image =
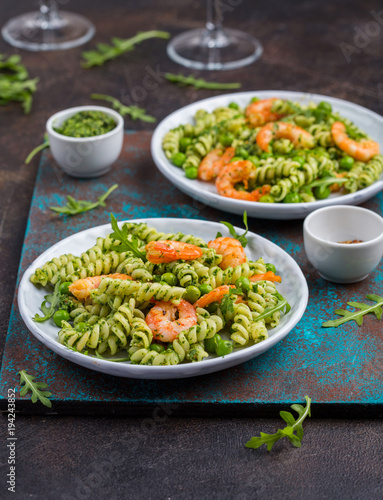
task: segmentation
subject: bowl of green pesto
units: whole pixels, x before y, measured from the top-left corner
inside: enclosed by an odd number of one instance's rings
[[[124,126],[123,118],[116,111],[100,106],[81,106],[67,109],[54,114],[47,122],[46,127],[49,139],[51,152],[55,160],[66,173],[75,177],[94,177],[102,175],[109,171],[112,165],[118,158],[121,152],[123,142]]]

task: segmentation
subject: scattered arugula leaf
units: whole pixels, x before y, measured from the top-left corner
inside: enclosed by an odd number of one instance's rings
[[[61,282],[60,278],[55,285],[54,290],[52,294],[48,294],[44,296],[44,300],[41,305],[40,308],[44,315],[45,316],[41,316],[36,313],[32,319],[36,322],[44,322],[53,316],[58,305],[59,305],[61,298],[61,294],[59,288]],[[51,304],[47,307],[47,303]]]
[[[242,235],[238,235],[235,231],[234,227],[229,223],[224,221],[220,221],[220,223],[224,224],[229,230],[230,233],[232,237],[238,240],[241,244],[243,248],[245,248],[247,244],[247,240],[246,236],[248,232],[247,212],[245,211],[244,210],[243,216],[243,220],[246,230]],[[216,238],[221,237],[222,237],[222,233],[218,232],[217,233]]]
[[[29,75],[27,69],[21,62],[21,58],[18,54],[11,55],[7,60],[5,55],[0,53],[0,105],[6,105],[12,101],[20,102],[26,114],[30,112],[32,104],[32,98],[33,94],[36,90],[38,78],[32,79],[28,79]]]
[[[270,451],[275,443],[280,439],[286,436],[295,447],[301,447],[301,441],[303,437],[303,422],[307,416],[311,417],[311,400],[307,395],[305,396],[306,402],[306,408],[299,404],[295,404],[291,405],[291,408],[298,413],[299,418],[296,420],[290,412],[282,411],[280,413],[281,418],[288,424],[284,429],[280,429],[274,434],[268,434],[261,432],[259,437],[253,437],[244,445],[248,448],[258,449],[262,445],[267,445],[267,450]]]
[[[111,41],[112,45],[101,43],[97,44],[96,49],[94,50],[82,52],[82,55],[85,60],[81,65],[85,68],[89,68],[95,66],[102,66],[107,61],[115,58],[128,51],[133,51],[136,45],[150,38],[161,38],[166,39],[170,38],[170,33],[162,31],[151,30],[153,31],[139,32],[133,37],[128,39],[113,38]]]
[[[244,293],[242,289],[230,288],[227,294],[224,295],[222,299],[220,309],[221,307],[222,312],[225,316],[228,315],[233,315],[234,313],[234,300],[236,300],[236,297],[232,297],[238,295],[243,295]]]
[[[164,75],[166,79],[172,83],[176,83],[180,86],[186,86],[190,85],[197,89],[221,90],[225,90],[236,89],[241,87],[241,83],[229,83],[209,82],[201,78],[196,78],[192,75],[185,76],[181,74],[177,74],[165,73]]]
[[[126,106],[118,100],[118,99],[108,95],[98,94],[91,94],[91,99],[102,100],[106,100],[112,104],[112,108],[116,110],[122,117],[129,115],[133,121],[138,119],[142,121],[151,123],[156,122],[156,118],[150,115],[147,115],[145,109],[133,105],[131,106]]]
[[[42,150],[50,146],[49,140],[47,134],[44,134],[44,142],[38,146],[33,149],[28,155],[25,161],[25,164],[29,164],[35,155],[41,151]]]
[[[127,251],[131,252],[137,257],[141,259],[145,262],[147,261],[146,254],[140,251],[138,247],[138,237],[129,234],[126,226],[124,226],[120,229],[118,226],[117,220],[111,212],[110,216],[113,232],[110,236],[115,239],[121,242],[121,244],[111,246],[113,251],[114,250],[120,253]],[[129,239],[130,236],[131,242]]]
[[[68,203],[64,206],[60,207],[48,207],[53,211],[60,214],[70,215],[74,215],[82,213],[91,210],[99,206],[106,207],[105,199],[118,187],[118,184],[115,184],[107,190],[107,192],[100,196],[96,202],[92,202],[83,200],[75,200],[72,196],[68,195],[67,198]]]
[[[32,394],[31,399],[34,404],[39,399],[43,405],[48,407],[52,407],[52,402],[47,398],[53,394],[48,391],[42,391],[39,389],[44,389],[48,387],[47,383],[39,382],[34,382],[35,377],[28,374],[26,370],[22,370],[19,372],[20,378],[20,387],[21,385],[20,394],[21,396],[25,396],[29,390]]]
[[[286,314],[291,310],[291,306],[290,305],[284,297],[278,292],[274,295],[278,298],[278,303],[274,306],[265,308],[264,312],[258,316],[256,317],[257,321],[264,319],[270,316],[279,310],[283,310],[283,313]]]
[[[324,186],[335,184],[341,184],[346,182],[350,180],[347,178],[335,178],[328,177],[326,178],[317,180],[310,183],[304,186],[305,189],[311,189],[315,187],[319,187]]]
[[[104,357],[100,354],[99,354],[96,349],[95,354],[97,358],[113,362],[123,362],[130,361],[130,358],[121,358],[113,359]]]
[[[354,320],[360,327],[363,322],[363,316],[369,313],[374,313],[378,320],[382,318],[383,297],[375,294],[369,294],[365,296],[369,300],[376,302],[376,304],[372,305],[364,303],[355,302],[351,301],[346,303],[350,306],[361,310],[357,311],[351,311],[343,309],[338,309],[333,312],[338,315],[343,317],[336,319],[327,321],[322,324],[322,327],[336,327],[348,321]]]

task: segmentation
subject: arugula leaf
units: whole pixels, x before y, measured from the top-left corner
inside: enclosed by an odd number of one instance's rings
[[[151,123],[156,122],[156,118],[150,115],[147,115],[145,109],[133,105],[131,106],[126,106],[117,99],[113,97],[108,95],[98,94],[91,94],[90,98],[94,99],[105,100],[112,103],[112,108],[119,112],[122,117],[128,115],[134,120],[140,119],[142,121]]]
[[[201,78],[196,78],[192,75],[185,76],[181,74],[177,74],[165,73],[165,78],[169,81],[177,84],[180,86],[186,86],[190,85],[197,89],[222,90],[229,89],[236,89],[241,87],[241,83],[229,83],[209,82]]]
[[[243,248],[245,248],[247,244],[247,240],[246,236],[248,232],[247,212],[245,211],[244,210],[243,216],[243,220],[246,230],[242,235],[238,235],[235,231],[235,230],[232,224],[224,221],[220,221],[220,223],[224,224],[229,230],[230,233],[232,237],[238,240],[241,244]],[[217,231],[216,238],[221,237],[222,237],[222,233],[218,232]]]
[[[291,310],[291,306],[290,305],[284,297],[278,292],[275,294],[279,300],[278,304],[274,306],[269,308],[265,308],[264,312],[258,316],[257,316],[256,320],[258,321],[266,318],[270,316],[276,312],[276,311],[284,309],[283,313],[286,314]]]
[[[363,322],[363,316],[369,313],[374,313],[378,320],[382,318],[383,297],[375,294],[367,294],[366,298],[377,303],[374,305],[363,303],[355,302],[351,301],[346,303],[350,306],[361,310],[357,311],[351,311],[343,309],[338,309],[333,312],[338,315],[343,317],[341,318],[327,321],[322,324],[322,327],[336,327],[348,321],[354,320],[360,327]]]
[[[130,361],[130,358],[116,358],[118,359],[107,358],[98,353],[96,349],[95,353],[97,358],[102,359],[113,362],[123,362]]]
[[[236,300],[236,297],[231,297],[234,295],[243,295],[244,293],[241,289],[231,288],[230,288],[228,293],[223,296],[220,307],[224,315],[233,315],[234,313],[234,300]]]
[[[39,399],[43,405],[48,407],[52,407],[51,401],[47,398],[53,394],[48,391],[42,391],[39,389],[44,389],[48,387],[46,383],[40,382],[34,382],[35,377],[27,373],[26,370],[22,370],[19,372],[20,378],[20,384],[21,388],[20,393],[21,396],[25,396],[29,390],[32,394],[31,399],[34,404]]]
[[[25,113],[29,113],[32,105],[32,96],[36,89],[38,78],[32,79],[28,79],[29,76],[25,66],[21,63],[21,59],[19,55],[13,55],[6,59],[6,56],[0,53],[0,105],[6,105],[12,101],[21,102],[23,108]]]
[[[168,32],[152,30],[154,31],[138,32],[134,37],[127,39],[114,38],[111,40],[112,45],[100,43],[97,45],[95,50],[87,51],[83,52],[82,55],[85,60],[81,65],[85,68],[89,68],[95,66],[102,66],[107,61],[115,58],[128,51],[132,51],[137,44],[151,38],[161,38],[166,39],[170,38],[170,34]]]
[[[265,444],[267,446],[267,450],[270,451],[275,443],[280,439],[286,436],[295,447],[301,447],[301,441],[303,437],[303,422],[307,416],[311,417],[311,400],[306,394],[305,398],[306,402],[306,408],[299,404],[294,404],[290,407],[299,414],[297,421],[290,412],[281,411],[280,414],[281,418],[288,424],[284,429],[280,429],[274,434],[268,434],[261,432],[259,437],[253,437],[244,445],[248,448],[258,449],[260,447]]]
[[[113,251],[114,250],[120,253],[127,251],[131,252],[137,257],[141,259],[145,262],[147,261],[146,254],[140,251],[138,247],[138,238],[135,236],[128,233],[127,227],[123,225],[121,229],[118,226],[117,220],[112,213],[110,215],[113,232],[110,236],[115,239],[121,242],[121,244],[111,246]],[[131,242],[129,239],[130,236]]]
[[[60,214],[73,215],[79,214],[93,209],[99,206],[106,207],[105,199],[118,187],[118,184],[115,184],[107,190],[107,192],[100,196],[96,202],[92,202],[83,200],[75,200],[72,196],[68,195],[67,198],[67,205],[60,207],[48,207],[53,211]]]
[[[53,316],[58,305],[59,305],[61,298],[61,294],[59,288],[61,282],[60,278],[55,285],[54,290],[52,294],[48,294],[44,296],[44,300],[40,306],[41,310],[44,314],[44,316],[41,316],[36,313],[32,319],[36,322],[44,322]],[[47,303],[51,304],[47,307]]]
[[[44,134],[44,142],[38,146],[33,149],[28,155],[25,161],[25,164],[29,164],[35,155],[41,151],[42,150],[50,146],[49,140],[47,134]]]
[[[335,178],[337,177],[332,178],[326,177],[328,178],[321,179],[314,181],[311,183],[304,186],[305,189],[307,190],[311,189],[315,187],[331,185],[335,183],[337,184],[341,184],[346,182],[350,180],[347,178]]]

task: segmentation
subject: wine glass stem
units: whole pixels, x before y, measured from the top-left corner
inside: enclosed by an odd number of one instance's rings
[[[216,0],[207,0],[207,16],[206,29],[212,32],[217,31],[222,31],[222,14],[220,6]]]
[[[58,8],[56,1],[52,0],[40,0],[39,5],[39,18],[42,29],[53,29],[57,28],[57,25],[60,20],[60,16]]]

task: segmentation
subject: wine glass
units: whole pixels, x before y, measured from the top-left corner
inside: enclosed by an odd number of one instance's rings
[[[82,16],[74,13],[63,11],[59,11],[57,4],[54,0],[39,1],[39,11],[26,13],[10,19],[2,29],[2,35],[5,41],[18,48],[34,51],[60,50],[69,49],[84,44],[92,38],[95,32],[95,28],[93,24]]]
[[[206,27],[202,29],[195,29],[187,31],[173,38],[169,43],[167,47],[167,54],[174,61],[186,67],[195,69],[224,70],[233,69],[250,64],[256,60],[261,56],[263,49],[259,40],[244,32],[232,29],[223,29],[222,24],[222,9],[223,3],[219,0],[208,0],[207,5],[207,18]],[[234,9],[235,8],[225,5],[226,8]]]

